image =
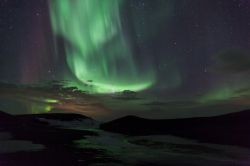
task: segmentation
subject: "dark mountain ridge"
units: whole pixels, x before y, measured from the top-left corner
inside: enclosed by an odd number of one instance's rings
[[[162,119],[158,120],[152,119],[146,119],[134,116],[128,116],[105,123],[101,124],[100,128],[104,130],[133,136],[150,135],[172,135],[186,138],[193,139],[203,142],[219,144],[234,145],[248,147],[250,147],[250,110],[244,110],[244,111],[232,113],[211,117],[186,118],[184,119]]]

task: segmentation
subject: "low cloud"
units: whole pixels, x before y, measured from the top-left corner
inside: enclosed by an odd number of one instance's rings
[[[215,65],[214,67],[215,71],[218,71],[230,73],[234,74],[235,73],[249,72],[250,70],[250,51],[243,50],[239,49],[231,49],[218,54],[215,58]]]

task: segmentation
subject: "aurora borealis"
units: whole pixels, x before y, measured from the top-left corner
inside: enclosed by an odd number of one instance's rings
[[[126,37],[122,29],[120,14],[120,7],[122,4],[122,0],[83,0],[70,1],[66,0],[56,0],[51,2],[51,17],[53,29],[56,35],[62,36],[69,44],[65,48],[67,63],[71,71],[78,80],[86,84],[91,84],[95,92],[103,93],[118,92],[128,89],[134,91],[143,90],[151,86],[154,81],[153,69],[148,65],[147,71],[140,72],[135,61]]]
[[[157,100],[161,98],[165,100],[191,100],[202,104],[227,101],[232,102],[243,99],[245,104],[250,95],[249,91],[250,41],[250,17],[248,0],[225,0],[213,1],[183,0],[177,1],[171,0],[167,1],[163,0],[76,0],[72,1],[66,0],[39,0],[35,2],[27,2],[23,0],[7,0],[1,2],[0,18],[1,22],[0,34],[2,43],[0,51],[0,80],[17,83],[38,83],[50,80],[67,80],[71,85],[92,93],[111,93],[126,90],[145,92]]]

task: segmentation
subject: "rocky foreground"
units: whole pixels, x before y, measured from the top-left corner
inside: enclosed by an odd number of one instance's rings
[[[208,165],[229,166],[233,165],[246,166],[250,164],[250,150],[248,149],[250,145],[250,130],[248,127],[250,123],[250,110],[213,117],[165,120],[152,120],[131,116],[126,117],[102,124],[88,117],[76,114],[54,114],[18,115],[14,116],[0,111],[0,166],[34,166],[50,166],[59,165],[63,166],[94,165],[115,165],[119,166],[124,165],[172,165],[170,166],[183,165],[206,166]]]

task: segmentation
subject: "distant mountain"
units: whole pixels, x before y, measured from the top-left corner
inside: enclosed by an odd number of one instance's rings
[[[76,148],[74,141],[84,139],[85,136],[98,136],[97,132],[86,130],[78,130],[60,127],[53,126],[48,123],[44,123],[38,119],[41,118],[64,122],[66,121],[70,123],[76,121],[85,120],[89,118],[84,116],[73,114],[53,114],[25,115],[17,116],[8,114],[0,111],[0,134],[7,134],[11,137],[8,138],[7,143],[12,142],[14,143],[5,146],[16,149],[25,147],[27,144],[20,144],[27,141],[30,145],[34,145],[33,144],[42,146],[47,148],[37,151],[24,151],[26,152],[19,151],[11,153],[0,153],[0,160],[1,166],[34,165],[40,166],[69,165],[79,166],[82,165],[87,165],[92,162],[96,160],[96,156],[104,154],[98,150],[92,149],[88,150]],[[84,160],[79,161],[82,157]],[[5,140],[1,140],[0,137],[0,142]]]
[[[139,117],[133,116],[128,116],[109,122],[101,124],[100,128],[104,130],[119,133],[136,136],[139,135],[173,135],[197,140],[203,142],[213,143],[218,144],[237,145],[239,146],[250,147],[250,110],[244,110],[244,111],[217,116],[211,117],[188,118],[184,119],[173,119],[163,120],[144,119]]]
[[[58,121],[71,121],[90,120],[92,121],[92,119],[85,116],[74,114],[48,114],[26,115],[10,115],[1,111],[0,112],[0,132],[7,132],[11,133],[14,137],[14,138],[23,140],[30,140],[37,143],[45,144],[55,141],[56,144],[60,142],[71,141],[69,140],[79,139],[86,135],[97,135],[95,132],[84,130],[81,131],[59,128],[52,126],[47,123],[47,121],[42,121],[38,118],[48,119]]]

